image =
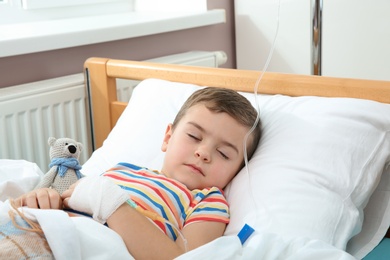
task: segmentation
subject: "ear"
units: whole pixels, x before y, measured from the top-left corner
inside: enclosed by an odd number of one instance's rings
[[[164,137],[162,147],[161,145],[161,150],[164,152],[166,152],[168,145],[168,143],[172,135],[173,131],[173,129],[172,124],[168,124]]]
[[[81,153],[82,149],[83,151],[83,147],[82,143],[78,142],[77,141],[77,145]]]
[[[49,137],[48,142],[49,145],[52,146],[53,146],[54,142],[55,144],[56,138],[54,137]]]

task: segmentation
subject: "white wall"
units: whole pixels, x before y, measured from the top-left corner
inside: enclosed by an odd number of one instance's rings
[[[322,67],[323,75],[328,75],[342,77],[349,77],[373,79],[386,80],[390,80],[390,0],[326,0],[324,4],[323,19],[323,49],[322,53],[323,59]]]
[[[237,68],[258,70],[262,69],[270,51],[277,30],[278,18],[279,20],[279,28],[276,42],[276,46],[269,66],[267,71],[272,71],[292,73],[310,74],[310,10],[309,1],[305,0],[280,0],[280,10],[278,16],[279,0],[235,0],[236,45],[237,59]]]
[[[322,25],[323,29],[322,40],[322,75],[344,77],[390,80],[390,15],[390,0],[324,0]],[[235,0],[237,63],[237,68],[261,70],[267,58],[276,29],[277,13],[279,0]],[[311,74],[311,11],[310,0],[281,0],[279,31],[275,50],[268,71],[273,71],[289,73]]]

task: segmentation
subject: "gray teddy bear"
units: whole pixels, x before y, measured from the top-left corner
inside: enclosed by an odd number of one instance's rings
[[[78,160],[80,153],[83,148],[82,144],[72,139],[68,138],[61,138],[57,139],[53,137],[48,138],[48,143],[50,146],[50,155],[51,163],[49,164],[50,170],[46,173],[38,184],[35,188],[39,188],[48,187],[52,188],[56,190],[61,194],[68,189],[70,185],[74,183],[78,180],[83,177],[80,171],[81,167]]]

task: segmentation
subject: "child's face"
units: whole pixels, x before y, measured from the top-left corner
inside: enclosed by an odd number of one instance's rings
[[[213,186],[224,188],[235,175],[242,165],[243,159],[243,141],[249,129],[239,123],[226,113],[214,113],[207,109],[204,104],[199,104],[190,108],[177,125],[173,132],[171,123],[167,128],[162,147],[162,151],[166,153],[162,170],[163,174],[184,184],[191,190],[196,189],[201,189]]]

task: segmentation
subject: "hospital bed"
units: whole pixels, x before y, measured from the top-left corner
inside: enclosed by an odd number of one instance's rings
[[[252,102],[259,111],[262,127],[262,138],[253,157],[226,188],[225,193],[231,209],[231,219],[223,237],[183,255],[178,259],[192,259],[196,257],[227,259],[313,259],[376,259],[390,253],[386,246],[389,241],[386,235],[390,222],[390,82],[382,81],[302,75],[218,68],[210,68],[99,58],[90,58],[85,63],[85,77],[89,100],[94,152],[88,161],[83,165],[82,171],[86,176],[99,174],[119,162],[128,162],[154,169],[161,168],[163,156],[160,147],[166,125],[171,122],[186,98],[198,89],[206,86],[230,88],[238,91]],[[129,102],[118,102],[116,92],[116,79],[127,79],[137,83]],[[242,244],[237,235],[246,223],[256,231]],[[98,250],[99,245],[88,244],[90,250]],[[85,255],[87,250],[81,248]]]

